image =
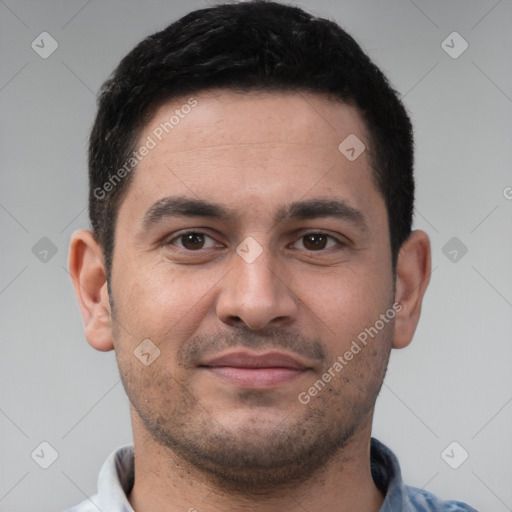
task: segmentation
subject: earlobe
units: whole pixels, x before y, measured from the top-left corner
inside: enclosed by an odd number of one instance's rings
[[[396,285],[395,302],[401,306],[395,317],[395,332],[393,344],[393,348],[405,348],[411,341],[419,321],[423,298],[430,280],[431,268],[431,257],[430,242],[426,233],[420,230],[412,231],[408,239],[403,244],[398,255]]]
[[[86,338],[91,346],[100,351],[108,351],[114,349],[111,322],[111,314],[107,286],[106,273],[102,250],[91,232],[86,230],[81,230],[73,233],[70,244],[69,261],[69,268],[84,323]]]

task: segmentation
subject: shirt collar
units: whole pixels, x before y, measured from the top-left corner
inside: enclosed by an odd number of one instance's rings
[[[134,484],[134,449],[133,445],[125,445],[111,453],[103,465],[98,476],[98,506],[101,510],[117,512],[134,512],[127,498]]]
[[[409,499],[407,489],[402,479],[399,463],[393,452],[382,443],[376,439],[372,437],[370,455],[372,476],[376,485],[386,497],[378,512],[394,512],[398,511],[405,512],[409,512],[414,510]]]

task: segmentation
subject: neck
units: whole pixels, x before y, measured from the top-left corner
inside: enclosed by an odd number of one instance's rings
[[[158,444],[148,435],[141,425],[134,424],[135,482],[128,498],[135,512],[223,512],[227,510],[234,512],[242,511],[275,512],[281,511],[296,512],[327,510],[335,512],[339,511],[378,512],[384,498],[373,481],[370,468],[370,447],[371,417],[366,424],[353,435],[349,443],[335,454],[326,465],[307,481],[281,489],[250,496],[227,492],[215,484],[212,480],[169,449]]]

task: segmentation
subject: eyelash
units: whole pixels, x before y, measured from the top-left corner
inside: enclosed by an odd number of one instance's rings
[[[173,242],[180,239],[184,236],[191,234],[196,234],[203,235],[213,240],[215,239],[203,231],[192,229],[181,232],[170,240],[164,245],[171,245],[178,248],[179,250],[192,253],[196,252],[198,253],[204,250],[207,250],[211,248],[203,249],[205,248],[194,250],[186,249],[186,248],[177,246]],[[310,231],[302,233],[296,240],[297,241],[309,235],[322,235],[327,237],[330,239],[335,241],[338,248],[346,246],[347,244],[330,234],[322,231]],[[332,249],[335,247],[327,247],[327,248],[316,250],[309,250],[305,249],[307,252],[316,253],[324,252],[330,249]]]

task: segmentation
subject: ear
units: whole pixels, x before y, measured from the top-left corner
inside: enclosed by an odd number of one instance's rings
[[[91,232],[86,230],[81,230],[73,233],[70,244],[69,261],[69,269],[83,318],[87,340],[92,347],[100,351],[108,351],[114,349],[111,322],[111,314],[107,287],[106,272],[102,250]]]
[[[401,248],[398,254],[396,284],[395,303],[402,307],[397,307],[395,321],[395,330],[393,348],[405,348],[411,341],[419,320],[423,297],[430,280],[431,268],[431,255],[430,242],[426,233],[420,230],[412,232]]]

